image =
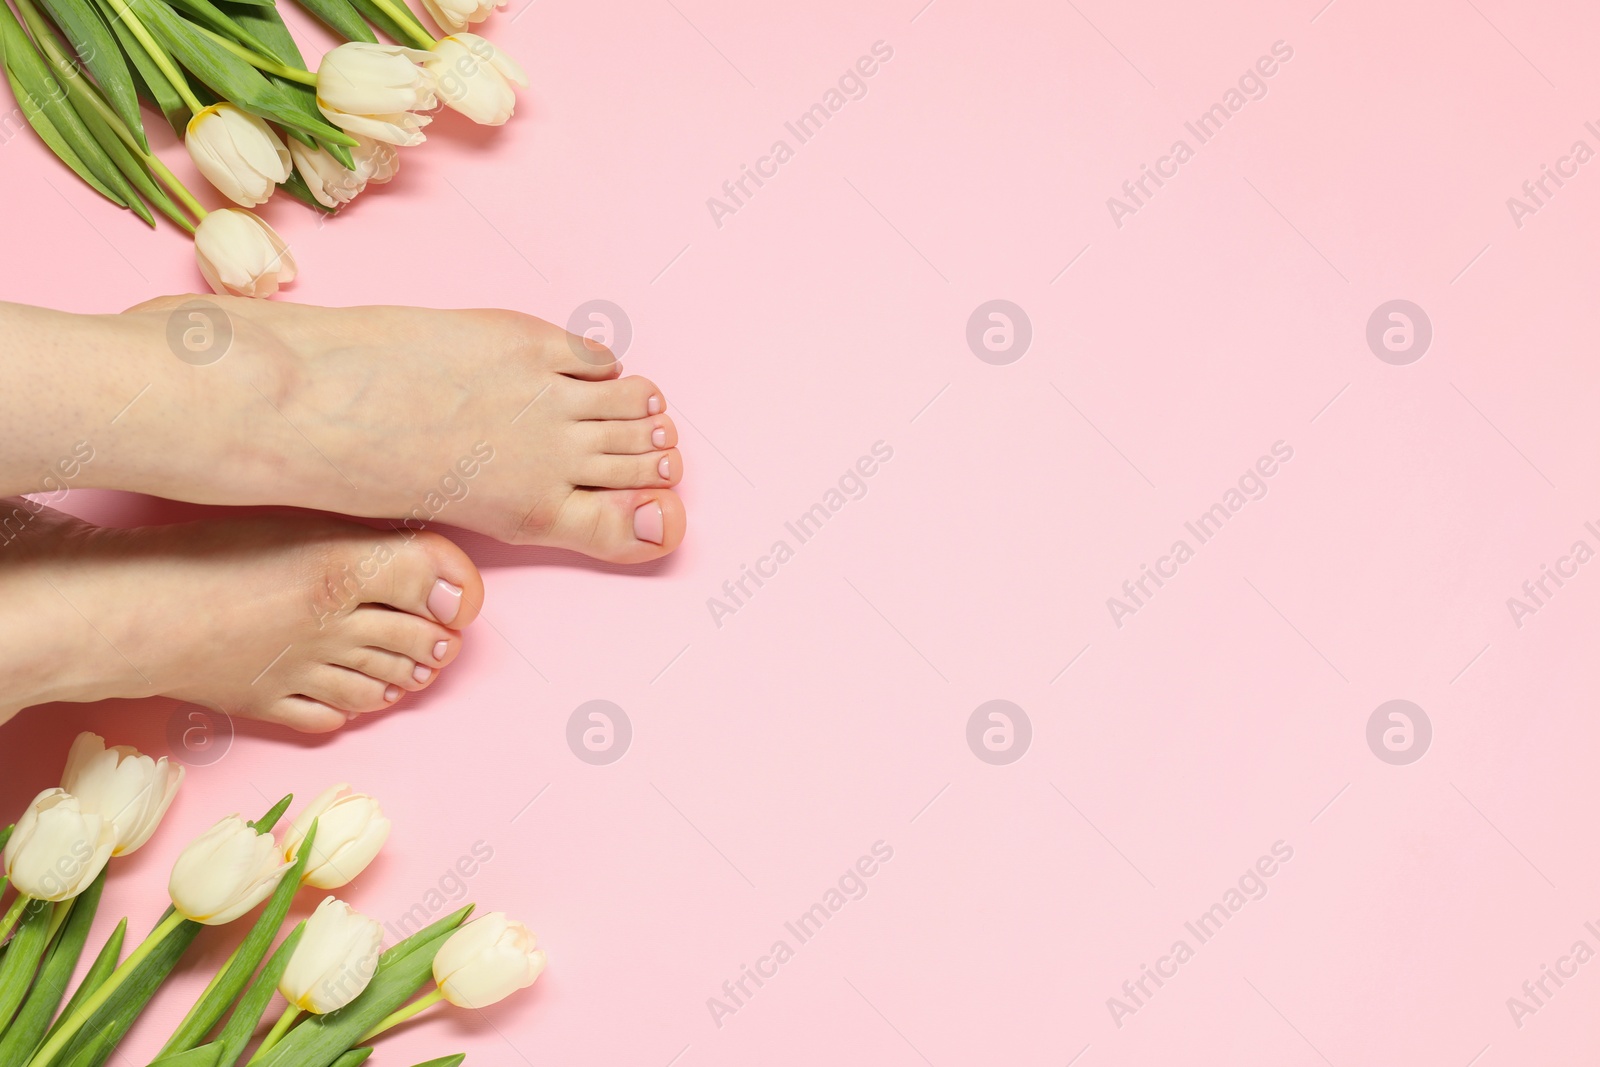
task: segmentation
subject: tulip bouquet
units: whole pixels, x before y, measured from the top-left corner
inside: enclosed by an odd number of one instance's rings
[[[296,0],[344,42],[325,54],[312,72],[272,0],[9,0],[0,0],[0,62],[24,118],[59,159],[102,196],[154,226],[157,212],[194,237],[198,267],[214,292],[265,298],[294,278],[298,268],[286,243],[253,211],[280,188],[320,212],[335,213],[372,183],[388,182],[398,170],[398,148],[420,144],[435,109],[445,105],[484,125],[503,125],[515,111],[514,87],[528,87],[519,64],[466,27],[485,20],[504,0],[423,0],[431,20],[448,35],[437,40],[404,0]],[[199,173],[236,207],[208,211],[149,147],[140,102],[158,110],[182,139]]]
[[[534,983],[546,961],[528,929],[499,912],[471,919],[471,904],[383,950],[381,926],[332,894],[274,946],[299,888],[339,889],[360,874],[381,850],[391,827],[375,800],[342,784],[329,789],[295,817],[280,841],[272,833],[293,799],[287,796],[254,823],[229,815],[190,843],[173,864],[168,890],[172,905],[143,942],[123,957],[127,919],[118,924],[69,998],[67,994],[100,902],[110,859],[132,852],[149,841],[183,781],[183,769],[84,732],[71,748],[62,787],[41,792],[14,826],[0,830],[5,857],[0,902],[9,883],[17,895],[0,913],[0,1067],[102,1067],[203,926],[226,925],[266,906],[150,1064],[156,1067],[356,1067],[372,1054],[371,1039],[443,1001],[480,1009]],[[276,991],[288,1002],[247,1061],[244,1057]],[[459,1053],[418,1067],[456,1067],[465,1057]]]

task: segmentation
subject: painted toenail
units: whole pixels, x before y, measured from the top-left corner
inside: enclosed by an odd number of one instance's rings
[[[433,646],[433,659],[442,661],[448,652],[449,644],[448,640],[441,640]]]
[[[640,540],[662,545],[664,538],[664,515],[659,503],[651,502],[636,509],[633,521],[635,536]]]
[[[393,685],[389,685],[384,692],[384,699],[386,703],[391,703],[399,699],[402,693],[400,687]]]
[[[661,413],[663,409],[661,398],[657,395],[651,395],[648,400],[647,405],[647,414],[654,415]]]
[[[663,455],[658,464],[658,471],[661,478],[666,479],[670,477],[670,466],[669,457]]]
[[[446,625],[451,624],[459,613],[462,594],[462,589],[442,579],[438,579],[427,600],[427,608],[436,620]]]
[[[662,427],[658,427],[652,431],[651,438],[652,444],[658,448],[662,448],[666,446],[666,430]]]
[[[414,667],[413,674],[413,679],[419,683],[426,683],[432,676],[433,670],[426,666],[419,664]]]

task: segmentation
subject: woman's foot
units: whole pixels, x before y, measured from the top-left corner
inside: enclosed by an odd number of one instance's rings
[[[0,721],[35,703],[162,695],[315,733],[337,729],[352,717],[390,707],[408,692],[426,688],[461,650],[461,630],[480,608],[484,589],[474,565],[458,548],[437,534],[380,530],[330,519],[302,517],[220,521],[124,530],[98,528],[21,498],[0,501],[0,644],[8,650],[0,671]]]
[[[0,375],[44,402],[0,421],[0,455],[18,458],[6,475],[53,470],[62,456],[75,473],[71,485],[131,490],[204,504],[280,504],[405,521],[414,528],[444,522],[513,543],[566,548],[612,562],[643,563],[675,550],[685,533],[684,507],[672,488],[684,474],[664,391],[644,377],[623,377],[610,352],[538,319],[508,311],[446,311],[393,307],[334,309],[220,297],[169,297],[111,316],[74,316],[0,304],[0,348],[20,362]],[[2,487],[2,492],[37,491],[32,483]],[[28,440],[11,441],[10,430],[28,429]]]

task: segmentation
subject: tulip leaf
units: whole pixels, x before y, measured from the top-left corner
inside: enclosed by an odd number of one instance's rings
[[[301,921],[280,945],[240,999],[237,1006],[214,1045],[220,1050],[215,1062],[217,1067],[233,1067],[246,1046],[260,1021],[304,932],[305,923]]]
[[[336,209],[331,209],[316,200],[299,171],[294,171],[281,187],[288,195],[326,216],[330,216],[336,213]]]
[[[206,1045],[170,1056],[159,1058],[151,1063],[149,1067],[216,1067],[221,1049],[220,1042],[213,1042]]]
[[[209,0],[167,0],[173,8],[179,9],[195,23],[207,27],[244,45],[269,59],[282,61],[285,57],[263,42],[237,21],[224,12]]]
[[[386,11],[372,0],[347,0],[360,14],[363,18],[385,34],[394,42],[410,47],[414,46],[414,38],[404,31]]]
[[[248,824],[259,833],[271,833],[293,800],[293,794],[288,794],[279,800],[263,817]]]
[[[332,1067],[358,1067],[370,1057],[374,1050],[369,1046],[360,1046],[346,1052],[335,1061]]]
[[[377,43],[377,38],[350,0],[299,0],[299,5],[346,41]]]
[[[118,198],[123,206],[129,206],[136,197],[117,167],[66,100],[66,94],[7,5],[0,4],[0,51],[7,69],[48,119],[62,140],[93,175]]]
[[[39,0],[102,89],[110,105],[144,148],[149,149],[143,129],[133,77],[122,51],[91,0]]]
[[[67,991],[93,922],[104,886],[107,871],[103,868],[92,883],[76,899],[69,902],[70,912],[54,943],[50,948],[31,991],[0,1040],[0,1067],[22,1067],[30,1057],[47,1030]]]
[[[204,1039],[238,996],[258,967],[282,925],[310,857],[317,825],[314,820],[294,863],[285,873],[274,890],[265,908],[249,933],[205,990],[159,1053],[158,1058],[193,1048]],[[223,1060],[231,1067],[232,1057]]]
[[[0,963],[0,1031],[5,1030],[33,982],[39,961],[45,950],[50,931],[50,918],[55,906],[49,901],[33,900],[26,905],[9,949]]]
[[[95,0],[97,10],[116,38],[130,62],[138,84],[144,88],[144,97],[160,110],[174,131],[182,137],[190,112],[180,95],[142,44],[107,0]]]
[[[156,184],[142,162],[137,159],[111,128],[106,119],[91,108],[79,106],[77,101],[71,101],[81,118],[127,180],[139,193],[129,201],[128,207],[149,225],[154,226],[154,219],[144,200],[149,198],[166,213],[170,210],[181,225],[188,225],[167,196]]]
[[[297,44],[272,2],[257,5],[248,0],[221,0],[217,7],[236,22],[271,47],[274,54],[286,63],[301,69],[306,69],[305,60]]]
[[[417,1067],[457,1067],[465,1061],[466,1053],[459,1053],[454,1055],[435,1059],[415,1066]]]
[[[371,1029],[404,1004],[432,977],[432,960],[444,942],[471,910],[468,906],[408,938],[381,954],[376,971],[365,990],[353,1001],[337,1011],[313,1017],[295,1027],[254,1066],[259,1067],[331,1067]]]
[[[115,969],[119,962],[127,928],[127,921],[125,916],[118,924],[60,1014],[42,1037],[46,1040],[64,1020],[69,1017],[80,1004],[97,990]]]

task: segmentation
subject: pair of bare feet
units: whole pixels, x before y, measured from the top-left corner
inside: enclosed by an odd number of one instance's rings
[[[0,303],[0,498],[0,722],[34,703],[164,695],[309,731],[327,731],[430,685],[455,658],[484,597],[481,576],[459,547],[423,527],[445,522],[511,543],[560,547],[621,564],[649,561],[676,549],[685,532],[685,511],[673,487],[684,473],[664,395],[651,381],[623,373],[608,351],[540,320],[509,312],[371,308],[331,309],[210,297],[198,310],[174,296],[112,316],[78,316]],[[36,495],[77,487],[115,488],[212,505],[284,504],[390,521],[382,528],[321,517],[221,520],[132,530],[97,528],[39,505]]]

